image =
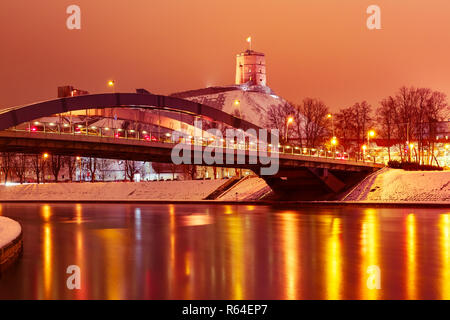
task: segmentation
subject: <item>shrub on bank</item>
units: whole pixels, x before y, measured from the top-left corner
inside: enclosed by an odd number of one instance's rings
[[[430,165],[426,165],[413,162],[403,162],[395,160],[392,160],[388,162],[388,167],[396,169],[403,169],[409,171],[433,171],[437,170],[438,171],[442,171],[443,169],[442,167]]]

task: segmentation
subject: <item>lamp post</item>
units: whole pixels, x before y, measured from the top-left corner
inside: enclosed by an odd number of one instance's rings
[[[109,80],[107,84],[108,84],[108,86],[112,88],[113,92],[115,92],[115,81],[113,80]]]
[[[369,130],[367,134],[367,145],[370,149],[370,138],[375,136],[375,131],[373,130]]]
[[[365,161],[365,157],[367,146],[365,145],[362,146],[363,152],[363,163]]]
[[[44,162],[42,166],[42,174],[43,182],[45,185],[45,159],[46,161],[49,156],[49,154],[48,153],[44,153],[42,156]]]
[[[334,135],[333,138],[331,140],[331,144],[334,148],[333,153],[333,158],[335,158],[336,154],[336,146],[338,142],[336,137]]]
[[[332,131],[333,137],[335,136],[334,129],[334,118],[332,114],[330,112],[328,115],[327,113],[327,118],[330,119],[331,119],[332,127]]]
[[[241,112],[240,101],[239,99],[235,99],[233,103],[234,105],[237,109],[239,114],[239,118],[242,118]]]
[[[290,124],[294,121],[293,116],[292,118],[291,116],[287,118],[286,123],[286,129],[285,140],[287,144],[288,141],[288,128]]]
[[[373,130],[369,130],[367,134],[367,148],[370,156],[370,140],[371,136],[373,138],[375,135],[375,131]]]

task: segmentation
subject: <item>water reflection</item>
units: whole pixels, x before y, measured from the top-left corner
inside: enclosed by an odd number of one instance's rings
[[[364,299],[392,298],[397,299],[450,299],[450,213],[440,209],[428,210],[416,209],[405,212],[399,209],[325,208],[280,209],[262,206],[214,205],[148,205],[26,204],[2,204],[0,212],[22,222],[24,234],[24,255],[15,267],[0,277],[0,298],[59,299],[343,299],[351,298]],[[81,290],[68,290],[66,268],[73,264],[80,266],[82,281]],[[375,265],[381,268],[381,290],[369,289],[367,268]]]
[[[360,286],[361,290],[361,298],[373,300],[378,298],[380,291],[376,289],[372,289],[368,287],[368,268],[372,266],[380,266],[378,247],[379,239],[378,233],[379,229],[378,222],[379,224],[378,217],[376,210],[372,209],[366,209],[364,212],[363,221],[361,225],[361,272]]]
[[[406,271],[407,277],[406,281],[407,287],[407,299],[417,299],[417,285],[416,280],[417,267],[416,254],[417,251],[416,246],[416,219],[415,215],[411,213],[407,217],[407,230],[406,234],[407,240],[407,258]]]
[[[301,253],[299,249],[299,241],[300,237],[299,230],[299,224],[296,216],[294,212],[288,212],[284,212],[280,215],[283,244],[282,248],[284,255],[284,264],[285,294],[284,299],[295,300],[300,298],[299,294],[300,274],[298,269],[300,265],[299,257]]]
[[[441,269],[441,278],[439,281],[442,287],[441,290],[441,298],[446,300],[450,300],[450,214],[442,214],[440,218],[440,227],[441,231],[440,242],[440,251],[442,256],[441,259],[442,264]]]
[[[342,282],[342,242],[341,244],[342,223],[340,218],[331,218],[330,225],[330,231],[327,240],[325,253],[326,265],[326,278],[325,276],[326,283],[325,285],[327,289],[326,292],[326,299],[336,300],[341,298]]]

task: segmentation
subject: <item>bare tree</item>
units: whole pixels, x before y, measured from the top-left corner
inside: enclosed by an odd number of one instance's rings
[[[59,173],[63,165],[63,161],[62,156],[58,155],[53,155],[52,153],[50,161],[50,167],[54,177],[54,181],[58,183],[58,179]]]
[[[36,182],[39,184],[41,180],[41,175],[43,179],[44,178],[45,170],[45,161],[41,156],[40,154],[34,154],[30,156],[31,166],[36,178]]]
[[[194,180],[196,177],[197,171],[197,167],[196,165],[188,164],[184,164],[183,167],[183,171],[185,179],[189,179]]]
[[[288,139],[293,132],[291,127],[287,125],[287,121],[289,117],[293,117],[296,113],[295,109],[291,104],[286,102],[285,104],[273,105],[269,107],[266,118],[266,122],[265,124],[268,128],[273,129],[277,129],[279,133],[279,137],[280,143],[286,143],[286,136]],[[288,131],[286,134],[286,129]]]
[[[354,139],[355,125],[353,120],[353,109],[351,107],[340,110],[335,116],[336,119],[334,123],[335,127],[335,133],[338,138],[339,136],[339,144],[343,147],[345,152],[351,152],[353,146],[352,142]]]
[[[170,163],[170,170],[172,174],[172,180],[175,180],[175,174],[177,171],[179,167],[180,166],[173,163]]]
[[[160,174],[163,172],[164,168],[164,164],[162,163],[156,162],[152,162],[151,165],[153,169],[153,170],[157,175],[157,179],[160,180]]]
[[[303,134],[301,134],[306,143],[306,147],[313,148],[321,144],[329,131],[328,128],[329,124],[326,117],[329,112],[328,108],[323,101],[317,99],[309,98],[305,98],[300,106],[297,107],[299,112],[303,118]]]
[[[89,174],[91,178],[91,182],[95,182],[97,169],[98,169],[98,162],[97,158],[90,157],[84,159],[84,166]]]
[[[65,156],[63,159],[63,163],[64,163],[68,170],[69,178],[72,183],[73,181],[73,179],[76,168],[76,157],[70,156]]]
[[[402,162],[405,158],[405,151],[407,151],[407,161],[413,160],[420,163],[429,164],[431,163],[434,152],[435,137],[437,133],[438,122],[443,119],[443,113],[448,107],[446,94],[426,88],[404,87],[400,88],[395,97],[388,97],[381,102],[381,106],[377,111],[381,134],[389,140],[393,138],[396,142]],[[414,141],[417,143],[417,147],[412,148],[408,145]],[[428,151],[428,157],[424,156]]]
[[[395,100],[391,95],[389,97],[381,101],[381,106],[377,110],[377,119],[380,130],[380,135],[387,140],[388,154],[389,162],[391,159],[391,147],[392,143],[391,143],[393,136],[394,138],[395,121],[396,105]]]
[[[125,174],[125,181],[127,177],[128,177],[131,182],[135,182],[134,181],[135,174],[139,173],[141,168],[138,162],[136,161],[130,160],[126,160],[123,162]]]
[[[429,98],[426,108],[426,118],[428,126],[428,134],[430,147],[430,152],[428,152],[429,156],[434,155],[435,146],[435,142],[434,138],[437,134],[437,125],[439,121],[443,120],[444,114],[448,106],[447,98],[445,94],[441,92],[436,91],[431,94],[430,100]],[[426,162],[431,163],[431,158]]]
[[[20,184],[23,184],[25,180],[26,171],[27,167],[27,158],[25,154],[16,154],[14,158],[13,159],[13,169],[15,174],[19,179]]]
[[[100,180],[105,181],[107,174],[107,173],[110,169],[111,165],[111,160],[107,159],[101,159],[100,158],[99,163]]]
[[[9,174],[10,174],[13,164],[13,158],[11,153],[9,152],[1,152],[0,156],[1,160],[1,170],[4,175],[4,178],[5,184],[7,183]]]
[[[372,106],[365,101],[360,102],[362,103],[356,102],[352,107],[352,113],[355,131],[354,134],[357,140],[358,149],[358,153],[360,148],[364,142],[366,138],[367,132],[372,124],[371,112],[372,110]]]

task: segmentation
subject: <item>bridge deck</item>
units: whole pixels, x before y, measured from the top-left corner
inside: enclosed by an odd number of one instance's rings
[[[8,131],[0,131],[0,151],[6,151],[30,153],[50,152],[56,154],[82,156],[90,156],[102,158],[121,159],[162,162],[171,162],[171,151],[176,144],[167,140],[155,141],[148,141],[144,139],[128,138],[118,138],[80,134],[73,134],[34,132],[6,130]],[[286,168],[307,167],[324,168],[348,171],[357,171],[383,168],[384,164],[369,162],[339,159],[321,156],[310,155],[302,149],[298,155],[293,148],[279,150],[281,152],[273,152],[261,157],[261,163],[265,163],[269,160],[277,162],[282,167]],[[245,163],[237,164],[237,157],[233,164],[222,163],[216,166],[250,168],[263,166],[259,163],[255,164],[249,164],[249,157],[257,154],[257,149],[222,148],[221,146],[212,146],[218,152],[223,152],[225,158],[228,153],[236,156],[239,151],[245,155]],[[206,165],[201,155],[192,151],[194,164]],[[186,144],[185,149],[194,151],[194,147],[203,151],[208,147],[204,145],[198,145]]]

